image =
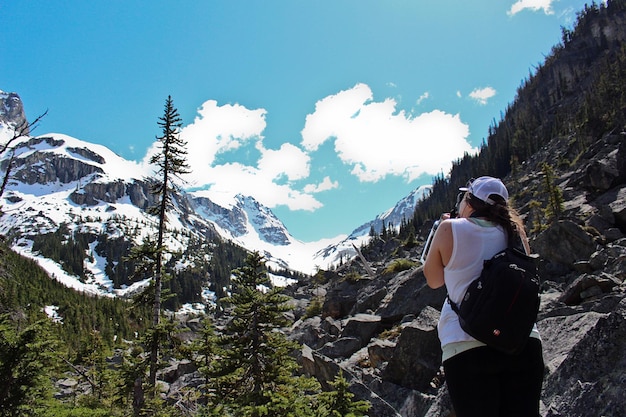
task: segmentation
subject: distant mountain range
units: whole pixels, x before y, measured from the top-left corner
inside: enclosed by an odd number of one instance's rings
[[[86,142],[66,135],[54,133],[33,137],[23,137],[11,144],[11,149],[0,156],[1,173],[11,164],[11,175],[1,202],[4,214],[0,219],[0,233],[14,240],[14,247],[22,254],[37,259],[49,272],[69,286],[96,293],[124,293],[121,289],[114,290],[106,271],[106,260],[93,242],[90,248],[92,262],[85,266],[90,278],[79,280],[69,275],[54,262],[33,251],[34,236],[56,232],[62,224],[72,233],[80,232],[113,237],[125,236],[136,244],[154,231],[155,218],[147,214],[146,209],[154,203],[150,190],[152,168],[122,158],[104,146]],[[271,268],[297,271],[308,274],[319,268],[326,268],[356,255],[354,248],[367,241],[372,227],[379,233],[383,225],[399,226],[404,218],[410,218],[419,199],[430,189],[422,186],[400,201],[392,208],[354,230],[351,234],[307,243],[295,239],[270,209],[262,205],[252,197],[234,193],[229,205],[219,205],[209,199],[204,191],[182,192],[175,198],[175,211],[170,213],[168,228],[173,232],[167,247],[182,250],[192,235],[201,238],[218,236],[249,250],[254,250],[264,254]],[[18,94],[0,92],[0,140],[6,142],[11,136],[14,127],[25,119]]]

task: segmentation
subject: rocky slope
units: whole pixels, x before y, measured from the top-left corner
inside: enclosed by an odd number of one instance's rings
[[[531,248],[541,256],[542,286],[542,304],[538,324],[543,339],[546,372],[542,401],[542,416],[626,416],[622,392],[626,370],[626,237],[626,131],[619,134],[606,135],[593,143],[575,170],[558,172],[558,182],[567,200],[562,218],[531,238]],[[295,298],[307,299],[321,293],[325,299],[322,313],[314,317],[300,319],[292,328],[292,336],[303,343],[302,362],[306,371],[322,380],[330,380],[341,369],[352,378],[352,390],[373,403],[372,416],[453,416],[445,386],[431,386],[440,368],[440,351],[436,326],[445,291],[428,289],[420,265],[398,273],[384,272],[401,258],[417,261],[420,248],[405,250],[400,242],[387,242],[396,253],[373,265],[378,273],[374,278],[346,279],[358,264],[352,264],[337,272],[327,284],[312,288],[298,288]],[[541,190],[542,173],[534,169],[535,164],[564,150],[565,138],[557,138],[530,162],[528,173],[504,180],[529,221],[528,205],[534,192]],[[364,254],[367,259],[377,256],[374,248]],[[391,253],[388,246],[384,252]]]

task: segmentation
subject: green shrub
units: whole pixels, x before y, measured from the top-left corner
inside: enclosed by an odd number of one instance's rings
[[[396,273],[413,268],[418,264],[408,259],[397,259],[387,266],[383,272],[384,273]]]
[[[41,417],[107,417],[112,415],[110,409],[82,407],[76,407],[58,402],[57,402],[46,409],[41,415]]]
[[[353,283],[358,281],[362,278],[360,274],[354,271],[352,271],[345,275],[345,280]]]
[[[312,299],[306,310],[305,317],[306,318],[315,317],[313,316],[321,315],[322,311],[323,304],[323,300],[322,297],[316,297]]]

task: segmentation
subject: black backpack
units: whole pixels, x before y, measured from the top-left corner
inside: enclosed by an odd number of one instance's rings
[[[452,308],[458,315],[462,329],[476,339],[500,351],[510,354],[519,354],[523,349],[536,320],[539,309],[540,280],[537,272],[536,263],[537,255],[528,255],[517,247],[508,247],[485,261],[481,275],[469,285],[462,301],[458,306],[447,297]]]

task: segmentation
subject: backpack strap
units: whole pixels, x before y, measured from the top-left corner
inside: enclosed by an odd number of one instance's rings
[[[459,314],[459,309],[456,303],[455,303],[450,299],[449,294],[446,294],[446,298],[452,309],[455,313]]]

